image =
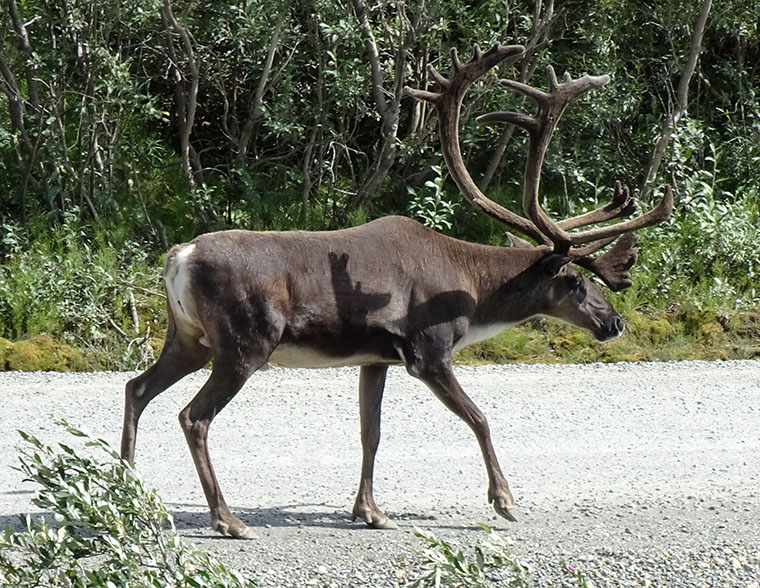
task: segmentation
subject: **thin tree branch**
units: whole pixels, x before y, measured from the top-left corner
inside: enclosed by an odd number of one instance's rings
[[[688,91],[690,82],[694,74],[701,50],[704,31],[711,7],[712,0],[703,0],[692,34],[690,52],[681,74],[676,95],[676,105],[672,112],[668,114],[656,143],[650,164],[639,196],[642,201],[647,201],[651,194],[659,169],[673,133],[680,120],[687,111],[688,103]]]
[[[356,17],[360,28],[366,39],[365,45],[370,65],[373,97],[379,113],[384,116],[388,108],[383,89],[383,76],[378,47],[368,19],[366,6],[363,0],[352,0],[356,11]]]
[[[280,37],[281,33],[287,13],[283,10],[280,14],[271,38],[261,75],[256,87],[253,98],[249,105],[247,117],[242,128],[239,140],[235,163],[238,168],[242,168],[244,165],[256,121],[259,116],[263,102],[263,97],[265,93],[269,79],[275,55],[279,45]]]

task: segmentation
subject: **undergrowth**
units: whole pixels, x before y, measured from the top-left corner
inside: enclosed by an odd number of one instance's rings
[[[418,550],[418,571],[410,581],[405,584],[405,588],[530,588],[540,586],[555,586],[541,583],[534,577],[532,567],[515,555],[512,551],[513,542],[506,536],[497,532],[488,525],[478,524],[486,534],[485,540],[470,547],[472,555],[456,545],[438,537],[432,533],[415,527],[415,534],[422,542],[424,547]],[[575,586],[579,588],[591,588],[592,585],[581,572],[561,560],[559,564],[563,578],[562,586]]]
[[[752,311],[700,309],[691,305],[665,311],[645,313],[634,311],[623,314],[628,325],[626,331],[619,339],[600,343],[590,333],[553,319],[535,319],[520,327],[510,329],[488,340],[468,346],[454,357],[459,364],[498,363],[573,363],[651,361],[760,359],[760,312]]]
[[[152,361],[155,347],[160,345],[161,333],[165,328],[162,287],[159,279],[161,263],[156,255],[149,255],[142,244],[134,241],[114,242],[103,233],[92,236],[82,229],[66,226],[40,239],[31,239],[22,232],[6,232],[3,238],[4,255],[0,255],[0,369],[32,370],[37,369],[75,370],[80,369],[129,369],[146,365]],[[59,355],[58,359],[50,359],[51,354]],[[62,361],[62,355],[71,359]]]
[[[625,336],[600,345],[587,332],[554,321],[539,319],[463,350],[455,359],[461,363],[636,361],[643,360],[738,359],[760,357],[760,250],[754,244],[760,241],[760,208],[756,192],[715,196],[712,185],[696,174],[681,195],[671,221],[642,232],[639,260],[633,270],[633,286],[621,293],[606,295],[630,326]],[[134,369],[147,367],[161,349],[166,327],[165,302],[160,277],[163,252],[150,251],[147,245],[112,230],[97,231],[69,223],[35,237],[32,231],[7,223],[0,231],[0,370],[64,370]],[[591,200],[584,205],[591,208],[599,204]]]

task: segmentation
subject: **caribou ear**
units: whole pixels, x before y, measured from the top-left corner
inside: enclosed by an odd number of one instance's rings
[[[534,244],[511,233],[507,231],[506,235],[510,242],[510,247],[517,248],[530,248],[534,247]]]
[[[572,257],[556,253],[549,253],[541,262],[542,268],[545,274],[549,277],[553,277],[557,276],[563,267],[572,261]]]

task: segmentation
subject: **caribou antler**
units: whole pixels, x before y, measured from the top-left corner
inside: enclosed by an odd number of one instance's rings
[[[544,156],[557,123],[569,104],[588,91],[606,85],[609,81],[609,76],[587,76],[574,80],[565,72],[563,83],[559,83],[553,69],[550,65],[547,69],[550,89],[547,93],[513,80],[500,80],[502,84],[533,100],[538,105],[538,113],[534,116],[511,112],[494,112],[477,118],[480,123],[503,122],[511,123],[528,131],[530,138],[529,153],[526,165],[523,193],[523,206],[526,214],[543,233],[549,237],[557,251],[567,252],[571,246],[610,238],[662,222],[668,218],[672,211],[672,192],[666,187],[664,198],[659,205],[645,214],[627,221],[604,227],[599,227],[575,233],[568,233],[566,229],[604,221],[625,215],[613,213],[614,207],[605,214],[604,207],[577,218],[563,226],[551,220],[540,207],[539,200],[540,174]],[[616,186],[616,200],[630,200],[627,188]],[[631,203],[624,202],[619,212],[628,211],[633,212]]]
[[[552,67],[548,67],[549,93],[516,81],[500,80],[506,86],[534,101],[539,109],[535,115],[512,112],[493,112],[477,118],[480,123],[507,122],[527,130],[529,134],[529,151],[526,164],[523,191],[523,208],[527,218],[517,215],[490,200],[479,190],[466,169],[459,146],[458,127],[462,101],[469,86],[492,67],[511,56],[519,56],[523,50],[521,46],[502,46],[497,43],[485,54],[475,45],[472,58],[466,65],[460,62],[454,49],[451,54],[454,73],[447,79],[430,65],[429,74],[442,88],[441,93],[405,88],[405,92],[416,99],[431,102],[438,110],[442,151],[450,172],[461,192],[476,208],[542,244],[551,245],[555,251],[571,255],[575,263],[595,273],[614,291],[630,286],[630,268],[636,260],[634,231],[663,222],[671,215],[673,203],[673,193],[666,185],[662,201],[647,213],[625,221],[570,233],[572,229],[630,216],[636,211],[637,205],[628,188],[617,182],[612,200],[594,211],[555,223],[542,209],[539,202],[540,175],[545,154],[558,121],[569,104],[585,93],[609,83],[609,76],[584,76],[576,80],[566,73],[560,84]],[[607,253],[595,259],[589,256],[616,241],[622,235],[626,235]],[[581,249],[572,246],[589,244]]]
[[[572,254],[574,263],[591,271],[601,278],[604,283],[613,291],[617,292],[631,286],[633,282],[630,275],[630,270],[637,260],[638,250],[635,246],[638,240],[638,236],[631,232],[620,237],[612,248],[604,254],[596,258],[591,258],[588,254],[576,253]],[[609,241],[603,242],[605,246],[616,239],[612,237]]]
[[[525,49],[519,45],[503,46],[497,43],[484,54],[475,44],[472,58],[466,65],[460,62],[456,49],[451,49],[451,59],[454,72],[450,79],[445,78],[432,65],[427,67],[430,76],[443,88],[443,92],[432,92],[405,87],[405,93],[414,98],[432,103],[438,110],[442,152],[452,177],[463,195],[474,207],[495,219],[514,228],[539,243],[550,244],[548,240],[531,221],[508,210],[489,199],[480,191],[467,170],[463,160],[459,146],[459,116],[463,98],[471,84],[493,67],[508,58],[521,56]]]
[[[610,202],[603,206],[587,213],[568,219],[562,220],[557,223],[563,230],[568,230],[592,224],[596,224],[607,221],[632,215],[638,208],[637,202],[631,195],[628,186],[623,186],[619,180],[617,180],[615,186],[613,198]]]

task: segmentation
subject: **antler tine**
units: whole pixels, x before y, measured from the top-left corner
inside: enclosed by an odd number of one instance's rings
[[[450,57],[455,74],[461,70],[463,66],[461,62],[458,57],[458,52],[456,48],[452,47],[450,51]]]
[[[500,79],[499,83],[509,88],[518,93],[528,97],[535,101],[536,103],[541,104],[546,101],[549,95],[546,93],[536,88],[515,80],[504,79]]]
[[[425,90],[421,90],[408,87],[404,87],[404,92],[409,96],[418,100],[428,102],[434,105],[438,105],[442,97],[441,93],[432,92]]]
[[[549,244],[548,240],[531,221],[510,211],[489,199],[480,191],[467,170],[462,157],[459,145],[459,115],[463,98],[470,85],[494,66],[510,57],[517,57],[525,51],[520,45],[506,46],[496,43],[484,54],[476,44],[473,49],[473,56],[469,62],[462,64],[456,51],[452,50],[451,55],[453,74],[448,79],[436,73],[430,75],[443,89],[439,94],[405,87],[406,94],[414,98],[430,102],[436,107],[439,117],[441,148],[450,173],[464,197],[477,209],[540,243]]]
[[[572,248],[569,252],[575,257],[582,257],[589,256],[604,248],[617,239],[619,237],[608,237],[608,238],[599,240],[581,248]]]
[[[559,90],[559,85],[554,68],[550,64],[547,67],[547,73],[549,81],[549,85],[552,92]],[[571,80],[569,73],[565,72],[564,76],[565,80],[565,83],[569,83]]]
[[[630,191],[627,185],[623,186],[619,180],[615,183],[614,195],[611,201],[590,212],[557,222],[562,229],[567,230],[589,225],[603,222],[617,218],[621,218],[629,216],[636,212],[638,208],[638,204],[635,198],[631,196]]]
[[[515,91],[531,98],[540,106],[544,106],[550,103],[558,103],[565,106],[587,91],[606,85],[610,80],[609,75],[595,76],[585,75],[581,78],[573,80],[568,72],[565,72],[563,84],[558,82],[554,68],[550,65],[547,70],[549,80],[550,92],[548,93],[523,83],[513,80],[503,79],[499,82]]]
[[[592,258],[587,255],[574,254],[571,249],[571,254],[574,263],[591,271],[601,278],[606,285],[613,291],[617,292],[631,286],[633,282],[630,275],[630,271],[638,256],[638,250],[635,246],[638,240],[638,236],[632,232],[622,234],[614,247],[604,254],[596,258]]]
[[[607,226],[590,229],[570,235],[571,239],[572,245],[584,244],[638,230],[661,223],[670,218],[672,213],[674,197],[670,186],[666,185],[664,189],[664,194],[662,199],[658,205],[646,213],[632,219]]]
[[[427,68],[429,74],[434,80],[437,83],[444,88],[448,88],[450,85],[450,81],[437,71],[437,70],[431,63]]]
[[[479,124],[508,123],[520,127],[530,132],[534,132],[537,128],[539,123],[535,117],[521,113],[506,111],[497,111],[478,116],[476,120]]]

